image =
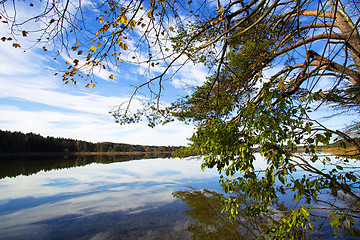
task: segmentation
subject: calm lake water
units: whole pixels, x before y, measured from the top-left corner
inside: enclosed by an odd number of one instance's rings
[[[85,158],[71,159],[34,159],[6,161],[1,161],[0,200],[0,239],[191,239],[191,235],[184,230],[192,220],[183,214],[186,207],[185,203],[173,197],[172,192],[180,190],[187,190],[191,187],[218,190],[218,172],[209,170],[204,172],[200,170],[201,162],[193,158],[182,160],[165,158],[124,161],[119,162],[106,156]],[[20,175],[19,170],[23,170],[23,174],[31,174],[27,176]]]
[[[201,230],[196,228],[196,219],[218,218],[221,207],[216,199],[216,192],[222,192],[219,183],[219,176],[216,170],[206,170],[202,172],[200,168],[201,161],[196,158],[178,159],[146,155],[138,156],[81,156],[65,158],[61,157],[10,157],[0,160],[0,240],[28,239],[192,239],[193,234]],[[334,236],[331,228],[323,227],[321,231],[316,233],[314,237],[321,239]],[[283,199],[287,208],[296,205],[291,199],[294,193],[287,193]],[[207,189],[215,192],[208,192],[206,196],[191,191],[195,189]],[[265,169],[265,163],[259,158],[256,164],[257,169]],[[223,234],[222,238],[216,237],[210,239],[240,239]],[[187,204],[196,207],[194,211],[190,212]],[[295,174],[301,177],[303,172],[299,171]],[[173,197],[181,190],[183,195],[177,194],[178,198]],[[190,226],[192,233],[188,232]]]

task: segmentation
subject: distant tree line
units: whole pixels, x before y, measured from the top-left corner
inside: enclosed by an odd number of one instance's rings
[[[97,143],[93,143],[85,141],[72,139],[49,137],[44,137],[38,134],[32,133],[28,133],[5,131],[0,130],[0,153],[11,153],[34,152],[158,152],[173,151],[179,149],[179,147],[171,146],[152,146],[136,145],[117,143],[105,142]]]

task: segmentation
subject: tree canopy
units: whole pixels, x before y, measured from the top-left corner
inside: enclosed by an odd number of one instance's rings
[[[294,238],[293,232],[298,229],[314,231],[308,216],[314,214],[316,207],[328,212],[317,217],[329,222],[336,234],[339,228],[359,236],[357,222],[360,216],[358,206],[360,199],[359,187],[360,179],[358,162],[348,157],[343,157],[335,159],[317,152],[317,146],[329,145],[335,138],[350,142],[360,151],[360,146],[351,136],[357,135],[359,122],[353,123],[346,132],[326,127],[321,120],[313,117],[313,112],[322,109],[334,108],[338,114],[359,114],[360,61],[359,4],[357,0],[338,0],[316,1],[309,0],[271,1],[205,1],[152,0],[148,1],[93,1],[89,2],[62,0],[29,3],[28,9],[39,3],[41,11],[30,18],[22,21],[16,14],[16,1],[4,1],[1,12],[2,20],[10,29],[10,35],[2,37],[2,41],[12,41],[15,48],[20,47],[15,39],[37,33],[38,39],[34,43],[47,50],[51,47],[60,54],[66,53],[69,60],[67,69],[62,72],[62,80],[67,84],[83,78],[87,87],[96,85],[91,73],[99,68],[117,70],[125,60],[138,64],[147,64],[149,79],[136,86],[128,101],[112,112],[119,123],[130,123],[147,119],[150,126],[178,119],[182,121],[195,123],[197,130],[190,139],[191,145],[181,153],[203,155],[203,168],[217,167],[224,190],[230,193],[237,189],[252,199],[251,206],[246,207],[245,212],[252,216],[267,213],[274,202],[289,191],[293,192],[293,200],[299,203],[296,208],[282,214],[281,218],[268,223],[267,238]],[[161,101],[165,81],[172,78],[180,68],[189,62],[208,66],[210,74],[202,85],[190,90],[190,94],[165,107]],[[224,198],[223,204],[230,217],[235,217],[240,206],[236,197]],[[130,104],[143,88],[149,93],[144,103],[144,108],[133,111]],[[254,164],[257,149],[266,163],[266,168],[259,172]],[[87,24],[87,17],[95,15],[98,23],[94,25]],[[293,176],[300,171],[306,172],[299,179]],[[36,23],[36,27],[26,30],[29,23]],[[339,198],[347,199],[345,205]]]

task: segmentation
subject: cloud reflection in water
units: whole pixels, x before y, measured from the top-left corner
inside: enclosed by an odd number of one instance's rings
[[[208,170],[201,172],[200,167],[201,162],[195,159],[151,159],[107,164],[93,164],[81,167],[45,172],[40,172],[31,176],[19,176],[15,178],[7,178],[0,180],[1,193],[0,200],[0,239],[16,239],[25,236],[32,236],[37,239],[51,236],[54,237],[56,226],[63,226],[67,228],[77,222],[92,218],[93,226],[89,226],[89,222],[81,224],[93,229],[101,225],[104,221],[110,221],[107,226],[115,225],[115,213],[125,216],[130,214],[134,215],[143,212],[156,211],[151,214],[158,214],[157,209],[165,208],[169,210],[177,207],[172,205],[177,201],[172,197],[172,192],[184,189],[189,186],[215,188],[218,181],[218,175],[216,171]],[[90,229],[77,229],[84,232],[82,236],[89,238]],[[93,232],[91,236],[101,236],[99,232]],[[124,220],[123,225],[130,224]],[[111,216],[106,220],[105,216]],[[63,229],[63,233],[69,229]],[[98,222],[101,217],[102,222]]]

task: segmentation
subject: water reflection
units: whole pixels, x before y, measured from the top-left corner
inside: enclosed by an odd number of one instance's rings
[[[145,154],[121,155],[88,155],[78,156],[70,155],[38,156],[0,156],[0,179],[7,177],[14,177],[20,175],[29,175],[34,174],[40,171],[44,171],[57,170],[66,168],[70,168],[88,165],[92,163],[99,163],[106,164],[116,162],[121,162],[134,160],[145,159],[162,158],[171,157],[171,153],[143,153]]]
[[[300,228],[294,227],[290,231],[290,235],[295,236],[294,234],[303,235],[305,239],[317,239],[334,238],[334,230],[330,225],[329,210],[344,208],[352,209],[352,213],[358,214],[359,203],[352,201],[344,195],[339,193],[338,196],[334,196],[328,191],[320,191],[316,198],[319,201],[317,205],[313,201],[306,205],[305,198],[293,201],[295,193],[288,188],[284,191],[279,188],[275,188],[278,199],[273,201],[267,212],[262,213],[256,216],[250,216],[249,213],[253,213],[248,209],[256,209],[257,204],[255,200],[243,194],[239,189],[231,194],[224,195],[222,191],[214,191],[205,189],[199,190],[193,188],[185,191],[177,191],[173,193],[174,197],[180,199],[186,203],[189,208],[184,213],[195,220],[185,229],[191,233],[193,239],[264,239],[271,237],[271,228],[278,230],[282,216],[289,216],[292,210],[297,209],[301,206],[306,206],[310,211],[309,219],[314,229],[313,231],[308,228],[303,231]],[[236,196],[239,205],[238,212],[235,219],[231,222],[228,218],[227,213],[223,211],[223,206],[219,199],[228,199],[230,196]],[[259,179],[265,176],[266,163],[263,158],[257,155],[255,166]],[[344,230],[339,229],[339,239],[360,239],[359,237],[354,237]],[[326,167],[321,163],[310,163],[315,167],[325,173],[329,172],[335,166]],[[299,169],[291,175],[295,179],[300,179],[307,174],[310,180],[312,175]],[[337,157],[329,156],[335,163]],[[354,226],[358,228],[360,223],[356,221]],[[289,177],[285,183],[289,183],[292,179]],[[280,183],[279,179],[275,179],[275,183]],[[356,165],[356,159],[352,162]]]
[[[249,217],[241,210],[233,225],[228,220],[226,214],[221,212],[222,206],[218,199],[224,196],[218,183],[219,177],[217,171],[212,170],[200,171],[200,160],[190,158],[185,160],[160,158],[129,161],[136,156],[80,156],[75,158],[62,159],[12,159],[8,162],[2,160],[0,169],[3,179],[0,179],[0,239],[10,240],[15,239],[252,239],[264,232],[270,220],[279,218],[279,213],[295,207],[297,203],[291,201],[293,192],[286,193],[279,203],[274,203],[274,208],[265,215],[258,217]],[[333,235],[332,230],[323,228],[314,236],[321,239]],[[253,204],[252,200],[242,196],[241,203],[243,209]],[[257,167],[260,171],[264,166],[263,159],[258,158]],[[299,177],[304,173],[298,172]]]
[[[95,163],[74,168],[64,168],[60,170],[42,171],[30,176],[21,175],[14,178],[6,177],[0,181],[0,239],[134,239],[138,238],[149,239],[190,239],[190,235],[183,230],[190,224],[190,219],[181,213],[187,208],[181,201],[173,198],[172,192],[186,189],[187,186],[217,189],[218,177],[217,172],[213,171],[200,172],[200,161],[193,159],[184,160],[176,159],[148,159],[142,160],[105,164]],[[90,160],[84,160],[84,164]]]
[[[201,190],[193,189],[183,191],[177,191],[173,193],[174,197],[180,199],[186,203],[189,208],[184,211],[185,214],[195,220],[187,226],[186,231],[191,233],[192,239],[196,240],[213,239],[221,240],[240,239],[268,239],[272,232],[268,232],[270,226],[276,227],[277,222],[280,221],[282,216],[290,213],[291,208],[287,207],[284,201],[274,201],[272,205],[267,212],[254,216],[249,215],[247,210],[255,205],[255,201],[238,191],[231,194],[237,196],[239,206],[238,213],[235,218],[230,221],[227,213],[223,211],[223,206],[220,200],[228,196],[218,192],[205,189]],[[296,232],[301,235],[305,235],[303,239],[323,239],[333,235],[333,230],[327,226],[323,226],[324,222],[312,215],[310,219],[317,231],[311,231],[307,229],[303,232],[297,232],[301,229],[295,228],[291,230],[293,236]],[[352,237],[342,232],[343,236],[347,238]]]

